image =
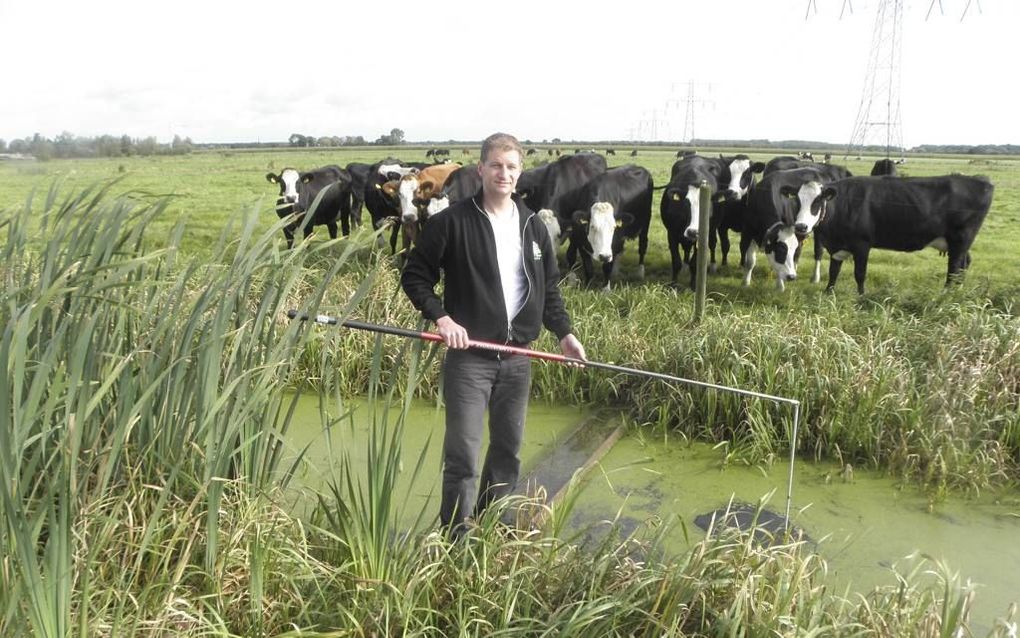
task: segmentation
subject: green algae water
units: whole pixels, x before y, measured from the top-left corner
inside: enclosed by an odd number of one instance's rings
[[[1005,616],[1011,603],[1020,602],[1020,493],[970,500],[955,499],[933,504],[914,487],[900,488],[894,480],[863,472],[841,472],[837,466],[797,462],[790,522],[813,539],[815,548],[828,563],[833,592],[850,591],[867,592],[874,586],[896,583],[890,566],[898,563],[902,572],[908,568],[905,557],[918,551],[943,560],[964,579],[979,583],[971,620],[972,628],[990,628],[996,616]],[[782,515],[786,507],[787,463],[778,463],[767,473],[752,467],[731,464],[723,470],[724,451],[707,445],[643,439],[630,435],[616,444],[582,486],[571,522],[577,528],[619,517],[624,532],[662,521],[673,525],[665,540],[667,552],[682,553],[705,535],[693,522],[696,517],[726,506],[729,501],[755,504],[773,489],[767,508]]]
[[[321,411],[319,396],[311,394],[299,397],[286,440],[286,450],[282,465],[287,469],[299,455],[303,455],[291,486],[297,509],[306,509],[315,504],[314,491],[326,489],[339,473],[341,454],[346,452],[356,476],[366,476],[368,462],[368,444],[371,432],[391,437],[402,406],[393,404],[386,410],[382,401],[373,405],[362,399],[344,406],[344,413],[334,406]],[[424,513],[423,520],[434,520],[438,513],[441,482],[441,453],[444,428],[444,411],[433,403],[412,400],[404,422],[401,443],[401,473],[397,484],[399,520],[402,525],[411,525],[420,513]],[[525,433],[521,453],[521,477],[529,473],[539,461],[560,445],[578,423],[585,419],[587,412],[578,408],[555,406],[533,399],[529,404]],[[483,455],[489,439],[487,431],[483,438]]]

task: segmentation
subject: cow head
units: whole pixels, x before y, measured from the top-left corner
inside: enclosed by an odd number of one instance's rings
[[[747,193],[753,182],[755,173],[762,173],[765,169],[765,164],[761,162],[752,162],[747,155],[737,155],[731,158],[725,158],[720,155],[728,173],[728,182],[724,173],[725,189],[720,182],[720,192],[725,199],[734,200],[743,198]]]
[[[778,281],[778,286],[782,291],[784,282],[796,280],[796,270],[794,259],[799,242],[795,233],[791,227],[778,221],[765,232],[763,248],[771,267],[776,273]]]
[[[278,184],[280,188],[278,204],[277,208],[286,207],[292,207],[299,204],[299,198],[298,186],[300,175],[296,169],[290,168],[284,168],[278,176],[271,172],[266,174],[266,179],[271,183]]]
[[[573,217],[574,223],[587,228],[586,239],[591,248],[592,259],[605,263],[612,261],[614,254],[614,237],[616,229],[626,224],[632,223],[633,217],[627,213],[622,213],[615,211],[613,205],[607,202],[595,202],[591,207],[590,211],[576,211]]]
[[[789,185],[781,186],[780,191],[781,195],[794,201],[794,206],[796,211],[794,229],[798,237],[803,237],[810,233],[824,216],[827,202],[835,196],[835,191],[832,187],[824,186],[820,181],[812,180],[802,184],[798,187]]]
[[[700,184],[705,183],[708,187],[713,200],[718,199],[719,180],[722,175],[721,163],[711,159],[693,155],[683,158],[674,164],[670,181],[664,194],[662,209],[664,214],[671,211],[679,225],[686,221],[682,235],[689,241],[695,241],[700,231]]]
[[[418,178],[416,174],[409,174],[402,177],[398,183],[397,194],[399,200],[401,215],[401,221],[406,224],[418,222],[418,209],[416,205],[416,200],[420,199],[415,195],[419,189],[420,185]]]

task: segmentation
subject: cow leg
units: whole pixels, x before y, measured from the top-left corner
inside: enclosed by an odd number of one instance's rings
[[[396,254],[396,250],[397,240],[401,233],[403,225],[399,222],[395,222],[392,226],[391,231],[390,244],[391,250],[391,254]]]
[[[639,261],[637,274],[637,278],[639,281],[643,281],[645,276],[645,267],[644,263],[648,245],[648,239],[647,228],[639,234],[638,241]]]
[[[718,221],[713,215],[709,221],[709,232],[708,241],[710,253],[709,257],[710,259],[708,269],[709,272],[713,273],[717,272],[716,257],[717,236],[718,232]]]
[[[741,243],[741,262],[744,267],[744,276],[742,284],[746,287],[750,286],[753,270],[756,264],[756,258],[757,246],[755,241],[751,240],[745,241],[742,236]]]
[[[820,282],[822,256],[823,250],[823,246],[816,235],[813,247],[814,259],[814,268],[811,280],[812,283],[816,283]]]
[[[948,266],[946,282],[946,287],[961,280],[963,273],[969,265],[970,261],[970,256],[967,244],[960,242],[951,242],[948,247]]]
[[[335,220],[326,224],[331,240],[337,238],[337,232],[338,228]],[[349,229],[343,233],[345,236],[349,234]]]
[[[283,227],[283,232],[285,236],[287,244],[288,249],[293,248],[294,238],[294,225],[288,225]]]
[[[350,236],[351,226],[350,222],[351,214],[350,193],[346,193],[342,195],[340,205],[340,211],[341,231],[344,237]]]
[[[360,227],[362,223],[362,211],[364,203],[363,197],[353,196],[351,206],[351,222],[353,227]]]
[[[842,266],[843,260],[834,255],[830,255],[829,268],[829,277],[826,291],[834,291],[834,287]]]
[[[865,280],[869,255],[869,251],[866,249],[854,253],[854,275],[859,294],[864,294],[864,282]]]
[[[722,267],[727,265],[728,253],[730,250],[730,242],[727,229],[723,228],[719,228],[718,235],[721,257],[720,263]]]
[[[613,261],[603,263],[603,272],[605,279],[605,287],[602,289],[607,293],[610,289],[611,281],[617,276],[618,272],[619,261],[615,256]]]
[[[671,257],[672,267],[672,284],[675,286],[678,280],[678,275],[682,267],[682,263],[680,255],[679,231],[668,230],[668,243]]]
[[[586,285],[590,283],[593,276],[593,265],[591,257],[588,253],[581,251],[581,257],[583,281]]]

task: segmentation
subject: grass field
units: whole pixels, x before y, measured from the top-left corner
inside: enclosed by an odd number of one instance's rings
[[[482,521],[476,541],[453,547],[435,535],[408,537],[394,527],[392,487],[401,452],[385,443],[402,425],[382,423],[369,472],[347,466],[311,521],[295,519],[278,505],[278,438],[286,435],[286,387],[308,383],[323,396],[323,424],[341,422],[344,398],[357,394],[436,395],[436,361],[405,341],[368,339],[350,332],[300,329],[282,317],[288,308],[306,308],[409,327],[420,321],[398,288],[396,268],[365,232],[350,240],[304,242],[287,252],[272,209],[276,191],[263,177],[268,170],[372,160],[397,151],[374,149],[362,152],[200,153],[185,157],[0,164],[0,246],[3,250],[0,349],[8,365],[0,386],[0,519],[0,634],[5,635],[563,635],[953,635],[965,625],[973,589],[946,566],[922,561],[885,588],[842,597],[826,590],[825,563],[796,543],[764,549],[739,536],[708,539],[676,562],[642,561],[645,549],[621,538],[581,551],[560,537],[569,505],[531,535],[509,538],[494,519]],[[670,262],[656,211],[646,282],[632,282],[633,247],[627,247],[622,282],[610,292],[565,288],[577,333],[594,359],[798,398],[804,407],[800,452],[887,472],[923,489],[933,498],[995,490],[1014,500],[1020,473],[1020,269],[1016,257],[1020,168],[1014,159],[917,158],[904,167],[910,175],[985,174],[997,185],[992,210],[973,248],[973,264],[964,284],[944,292],[945,261],[934,253],[872,256],[867,295],[858,297],[847,274],[833,296],[803,277],[780,294],[762,270],[745,290],[734,267],[709,279],[710,305],[701,323],[692,322],[692,294],[666,287]],[[787,414],[766,404],[625,377],[536,364],[535,398],[565,404],[626,405],[637,428],[667,428],[689,438],[734,442],[732,459],[770,468],[788,450]],[[662,183],[673,160],[672,153],[643,150],[637,158]],[[119,177],[102,198],[81,189]],[[868,173],[868,160],[849,164],[856,174]],[[537,345],[555,347],[548,334]]]

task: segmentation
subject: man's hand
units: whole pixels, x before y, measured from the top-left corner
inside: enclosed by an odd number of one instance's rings
[[[468,346],[468,335],[466,329],[457,323],[448,315],[438,319],[436,323],[439,335],[443,337],[444,342],[447,347],[453,349],[466,349]]]
[[[569,334],[560,340],[560,345],[561,351],[565,356],[586,361],[587,359],[583,345],[579,341],[573,334]],[[570,364],[577,366],[580,364]]]

